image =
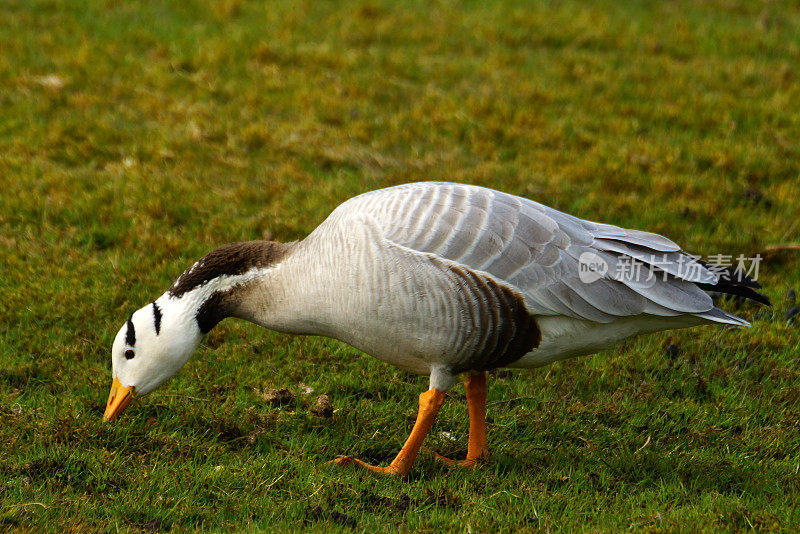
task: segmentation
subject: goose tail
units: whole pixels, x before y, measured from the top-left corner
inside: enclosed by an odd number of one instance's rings
[[[757,291],[762,286],[745,273],[730,267],[713,266],[705,262],[698,260],[705,267],[715,272],[718,276],[718,281],[714,283],[695,283],[704,291],[745,298],[771,307],[771,303],[767,296]],[[715,307],[707,312],[696,314],[700,317],[717,323],[748,327],[752,325],[747,321],[722,309]]]

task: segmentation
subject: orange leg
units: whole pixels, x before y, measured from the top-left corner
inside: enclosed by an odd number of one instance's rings
[[[470,425],[467,458],[462,461],[455,461],[436,454],[437,458],[445,463],[469,468],[473,467],[480,461],[488,458],[488,451],[486,433],[486,372],[468,375],[464,381],[468,406]]]
[[[445,393],[436,389],[431,389],[419,395],[419,409],[416,421],[409,437],[397,456],[388,467],[378,467],[348,456],[341,456],[332,462],[341,465],[347,465],[354,463],[378,473],[403,476],[408,473],[417,457],[423,441],[429,432],[439,411],[445,399]]]

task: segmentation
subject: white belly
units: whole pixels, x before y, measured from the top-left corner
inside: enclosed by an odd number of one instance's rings
[[[529,368],[542,366],[556,361],[594,353],[609,347],[626,338],[640,334],[695,326],[709,322],[695,316],[660,317],[649,315],[622,318],[607,324],[596,323],[591,321],[560,316],[541,316],[536,318],[542,332],[542,341],[538,347],[510,365],[508,367]]]

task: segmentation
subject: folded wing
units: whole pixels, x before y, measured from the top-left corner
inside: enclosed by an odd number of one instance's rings
[[[480,187],[448,183],[422,182],[376,191],[352,199],[337,209],[365,211],[375,218],[388,241],[484,273],[512,286],[524,295],[530,312],[536,315],[562,315],[606,323],[622,317],[646,314],[661,316],[693,314],[711,321],[742,325],[747,322],[714,307],[712,300],[704,290],[720,285],[719,274],[681,250],[677,244],[660,235],[582,220],[527,199]],[[605,265],[605,269],[587,274],[586,257]]]

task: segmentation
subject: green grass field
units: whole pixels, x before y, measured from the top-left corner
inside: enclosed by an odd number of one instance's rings
[[[23,531],[365,530],[374,531],[796,531],[800,525],[800,325],[786,321],[788,289],[800,289],[800,253],[768,247],[800,242],[800,9],[795,2],[730,0],[650,2],[396,2],[377,0],[326,2],[4,0],[0,13],[0,528]],[[343,453],[382,463],[392,458],[409,432],[426,379],[405,374],[334,340],[282,336],[233,319],[222,323],[172,383],[133,406],[113,425],[100,422],[110,383],[110,345],[128,314],[156,298],[193,261],[221,243],[252,239],[299,240],[341,201],[367,190],[410,181],[443,179],[496,187],[593,220],[662,233],[696,254],[765,255],[758,277],[775,306],[723,304],[754,323],[751,329],[702,328],[640,337],[599,355],[489,379],[489,464],[473,472],[443,467],[425,453],[407,480],[387,479],[325,463]],[[454,387],[426,445],[454,457],[466,453],[467,421],[463,388]],[[271,406],[262,390],[284,387],[297,395],[290,405]],[[330,419],[309,411],[319,394],[328,394],[336,410]]]

